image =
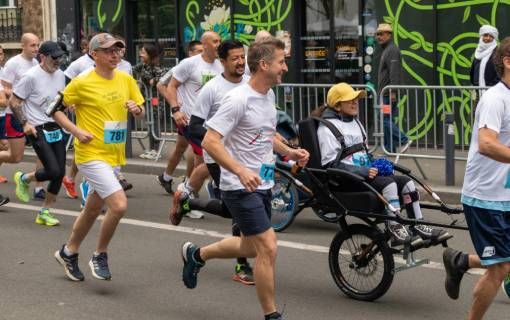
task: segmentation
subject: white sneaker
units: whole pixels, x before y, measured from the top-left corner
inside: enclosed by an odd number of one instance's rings
[[[191,211],[184,215],[185,216],[192,219],[202,219],[204,218],[204,214],[202,212],[194,210]]]
[[[414,141],[409,139],[407,143],[401,146],[398,151],[398,154],[402,154],[406,152],[409,148],[413,142]]]
[[[157,160],[158,156],[158,154],[156,150],[150,150],[145,156],[144,158],[150,160]]]

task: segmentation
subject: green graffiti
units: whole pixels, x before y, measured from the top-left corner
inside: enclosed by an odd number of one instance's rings
[[[100,29],[104,29],[105,27],[105,23],[106,23],[108,19],[108,15],[109,11],[103,7],[103,0],[99,0],[97,4],[96,10],[98,22],[98,25]],[[115,7],[115,11],[113,13],[111,21],[111,22],[114,26],[118,20],[121,16],[122,7],[123,3],[123,0],[117,0],[117,3]]]
[[[225,4],[224,0],[204,0],[202,7],[197,0],[193,0],[188,2],[185,10],[186,24],[184,28],[184,38],[185,42],[198,39],[202,33],[209,30],[217,32],[223,39],[230,38],[232,31],[237,39],[245,44],[249,44],[255,38],[255,34],[260,30],[268,30],[274,34],[278,31],[283,30],[283,25],[288,18],[292,10],[293,0],[234,0],[236,11],[232,16],[230,12],[231,8]],[[233,19],[234,30],[231,30],[231,19]]]
[[[425,86],[429,84],[420,73],[427,70],[434,72],[438,75],[439,86],[451,85],[458,86],[469,85],[469,72],[471,64],[471,60],[479,39],[478,30],[479,26],[484,24],[497,25],[497,15],[498,7],[502,4],[510,5],[510,0],[478,0],[466,1],[444,0],[436,5],[438,14],[447,14],[452,19],[459,18],[459,23],[467,25],[473,31],[456,34],[449,40],[437,42],[435,48],[439,57],[438,64],[435,69],[431,58],[426,58],[435,53],[433,39],[428,39],[418,30],[413,30],[412,26],[406,24],[406,17],[417,15],[423,17],[428,13],[433,14],[434,5],[420,4],[420,0],[402,0],[396,1],[384,0],[385,13],[384,21],[393,26],[394,42],[401,50],[404,71],[419,85]],[[457,118],[455,128],[455,143],[468,144],[472,130],[471,125],[471,112],[472,92],[464,89],[460,95],[452,97],[446,89],[434,95],[431,90],[425,90],[425,110],[419,116],[421,120],[414,122],[407,132],[410,138],[414,140],[422,138],[431,133],[437,122],[442,120],[445,112],[455,112]],[[408,97],[404,97],[399,104],[401,111],[398,120],[400,127],[404,129],[407,116],[404,107]],[[480,13],[482,5],[490,5],[490,20],[474,12]]]

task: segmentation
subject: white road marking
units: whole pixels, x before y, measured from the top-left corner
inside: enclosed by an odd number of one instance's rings
[[[191,234],[216,238],[224,238],[229,237],[232,235],[209,230],[165,224],[140,220],[124,218],[119,223],[130,225],[164,230],[181,232]],[[300,250],[327,254],[329,252],[329,248],[325,246],[315,245],[282,240],[278,240],[278,245],[281,247],[290,248]],[[6,207],[32,211],[36,211],[40,210],[40,207],[31,205],[10,202],[3,206]],[[50,211],[54,214],[77,217],[80,213],[79,211],[75,211],[60,209],[53,209]],[[439,270],[444,270],[443,264],[441,263],[430,261],[429,263],[421,266],[420,267]],[[476,275],[483,275],[486,270],[480,269],[471,269],[468,273]],[[400,257],[396,256],[394,258],[396,264],[404,264],[407,262]],[[99,216],[98,219],[102,220],[104,216]]]

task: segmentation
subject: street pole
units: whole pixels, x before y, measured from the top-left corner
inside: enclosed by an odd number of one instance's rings
[[[445,178],[447,186],[455,186],[455,141],[454,118],[454,114],[450,112],[447,113],[445,113],[444,128],[444,137],[445,141],[444,145],[445,151]]]

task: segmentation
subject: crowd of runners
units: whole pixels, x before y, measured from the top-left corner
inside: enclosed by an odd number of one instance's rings
[[[310,157],[305,149],[290,147],[276,131],[275,94],[271,88],[281,83],[287,68],[283,43],[263,30],[248,49],[238,40],[221,40],[217,33],[207,30],[199,40],[188,44],[188,57],[170,70],[160,66],[153,46],[145,45],[140,49],[141,64],[132,67],[123,57],[126,49],[123,39],[106,33],[97,34],[84,44],[83,55],[65,67],[66,48],[53,41],[40,42],[36,35],[28,33],[21,37],[22,52],[8,60],[0,72],[0,163],[17,163],[22,161],[26,144],[32,145],[38,159],[32,172],[15,171],[14,178],[16,198],[27,203],[32,197],[42,199],[42,204],[34,223],[56,227],[60,222],[51,212],[62,186],[69,198],[79,198],[76,186],[78,172],[82,177],[79,186],[82,210],[75,222],[68,238],[54,254],[69,279],[82,282],[85,278],[79,266],[80,246],[98,217],[105,209],[95,250],[90,255],[88,263],[93,277],[104,281],[112,278],[108,264],[108,246],[118,225],[128,208],[126,191],[134,187],[120,172],[126,162],[125,153],[129,116],[141,120],[146,116],[145,99],[135,78],[159,92],[166,100],[178,134],[175,147],[169,155],[167,167],[155,180],[174,197],[168,212],[172,225],[179,225],[184,216],[203,218],[195,210],[210,213],[229,219],[233,236],[202,247],[186,241],[182,246],[183,282],[188,289],[196,288],[198,272],[212,259],[236,259],[233,279],[248,285],[256,284],[256,291],[265,319],[284,319],[276,307],[274,281],[277,250],[276,234],[271,227],[271,199],[276,153],[304,167]],[[365,92],[353,90],[348,84],[337,84],[329,90],[323,118],[329,118],[344,134],[350,146],[341,145],[325,127],[318,128],[323,166],[356,170],[373,184],[398,211],[401,198],[411,218],[422,219],[417,192],[411,181],[377,176],[377,169],[358,164],[368,151],[364,145],[345,157],[339,157],[343,148],[364,143],[364,130],[355,119],[358,111],[358,100]],[[472,319],[482,316],[490,302],[486,295],[494,295],[493,286],[501,283],[510,270],[507,264],[510,254],[502,243],[494,246],[487,232],[494,224],[508,226],[506,215],[495,221],[485,221],[477,208],[490,204],[492,210],[507,211],[503,197],[508,188],[508,178],[503,190],[494,190],[500,197],[479,200],[477,190],[467,187],[463,200],[471,215],[467,223],[480,233],[472,233],[479,258],[452,250],[445,252],[447,271],[447,292],[456,299],[463,273],[470,267],[487,266],[489,275],[482,279],[492,290],[477,288]],[[485,144],[483,152],[471,151],[467,175],[469,183],[477,184],[482,153],[500,162],[509,162],[508,149],[497,144],[497,134],[507,126],[504,96],[508,96],[508,84],[502,82],[491,91],[496,98],[482,97],[476,121]],[[395,243],[412,236],[413,244],[425,239],[450,236],[446,231],[417,224],[413,230],[392,222],[389,228]],[[506,41],[500,54],[503,81],[510,77],[510,44]],[[177,165],[188,149],[186,179],[178,185],[174,175]],[[208,177],[210,199],[200,199],[196,195]],[[158,142],[151,141],[150,149],[142,156],[152,159]],[[506,171],[492,162],[490,170],[505,178]],[[73,157],[66,175],[66,154],[71,144]],[[10,201],[7,197],[0,196],[0,206]],[[165,104],[151,103],[153,112]],[[501,106],[493,110],[487,110],[486,104]],[[30,192],[30,183],[35,183],[34,193]],[[254,258],[253,266],[247,261]]]

